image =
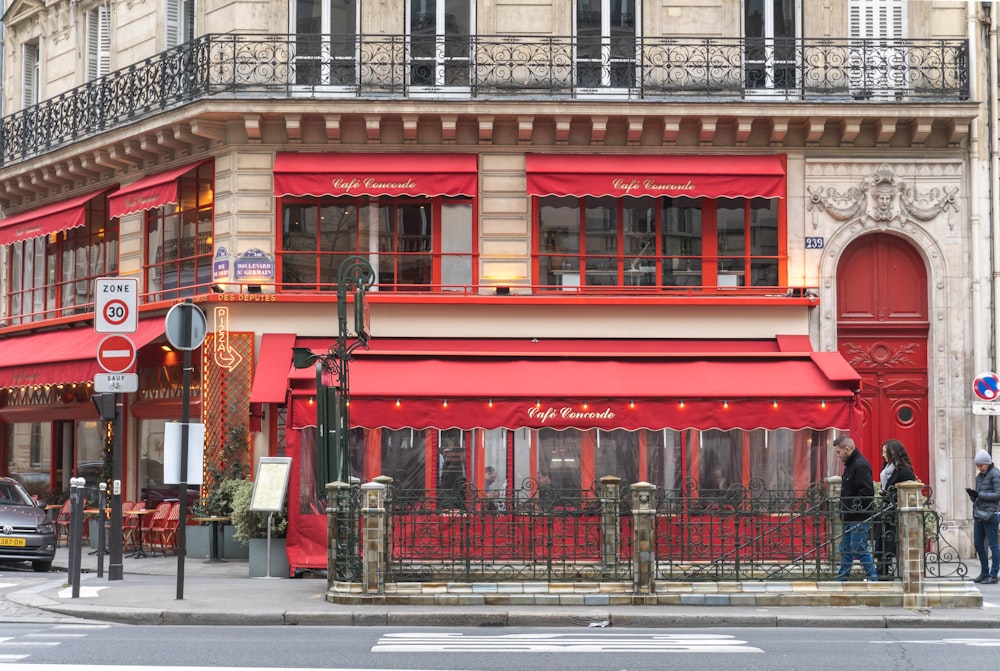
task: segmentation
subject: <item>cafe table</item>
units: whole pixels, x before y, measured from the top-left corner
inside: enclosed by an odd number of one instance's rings
[[[135,527],[137,533],[136,544],[136,549],[131,553],[125,556],[132,558],[144,558],[152,556],[144,551],[144,519],[147,515],[155,514],[156,509],[134,509],[123,511],[123,516],[138,518]]]
[[[225,561],[220,557],[219,548],[219,532],[222,524],[232,521],[229,516],[201,516],[197,517],[193,517],[192,520],[199,523],[210,523],[212,527],[212,534],[210,550],[210,557],[205,563],[215,563]]]

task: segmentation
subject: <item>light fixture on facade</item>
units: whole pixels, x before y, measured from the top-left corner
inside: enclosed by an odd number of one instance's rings
[[[444,399],[442,404],[444,408],[447,408],[448,406],[448,400],[446,399]]]
[[[401,403],[399,398],[397,398],[395,402],[395,405],[398,409],[401,405]]]
[[[723,404],[723,408],[726,409],[728,409],[729,405],[728,400],[724,400]]]
[[[505,285],[497,285],[495,288],[495,295],[500,296],[509,296],[511,292],[510,291],[510,287]]]
[[[490,408],[494,407],[493,406],[493,400],[491,399],[489,399],[488,406]]]
[[[826,408],[826,402],[824,398],[822,401],[821,399],[821,408],[824,409]]]
[[[583,404],[582,406],[584,411],[588,410],[589,405],[587,402],[583,402]]]
[[[632,409],[636,408],[635,407],[635,403],[634,400],[630,400],[629,404],[629,408]]]
[[[776,399],[772,401],[772,406],[774,409],[778,409],[778,403]]]
[[[535,407],[538,408],[541,406],[540,399],[536,399]]]
[[[685,406],[685,402],[682,398],[679,402],[679,406],[682,410]]]

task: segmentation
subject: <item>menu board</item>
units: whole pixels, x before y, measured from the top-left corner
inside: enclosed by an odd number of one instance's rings
[[[251,511],[268,512],[281,512],[290,472],[291,457],[261,457],[256,471],[250,507]]]

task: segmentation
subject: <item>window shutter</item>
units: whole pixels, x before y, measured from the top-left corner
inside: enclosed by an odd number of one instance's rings
[[[906,11],[906,0],[851,0],[849,7],[849,33],[851,38],[862,39],[901,39],[905,37]]]
[[[37,44],[24,44],[22,51],[22,79],[23,83],[22,98],[22,106],[26,108],[37,104],[39,92],[39,56]]]
[[[110,72],[110,17],[107,7],[100,6],[87,12],[86,28],[87,32],[87,80],[94,80]]]
[[[182,36],[181,27],[182,0],[165,0],[165,48],[169,49],[180,44]]]

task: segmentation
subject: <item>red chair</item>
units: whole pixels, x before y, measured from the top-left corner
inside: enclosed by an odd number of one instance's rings
[[[67,547],[69,544],[69,533],[71,518],[71,500],[67,499],[62,505],[54,520],[56,532],[56,545],[58,546],[60,539],[65,539]]]

